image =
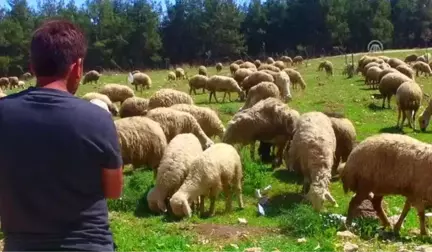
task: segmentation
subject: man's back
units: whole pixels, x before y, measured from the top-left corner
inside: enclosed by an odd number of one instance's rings
[[[107,208],[102,185],[102,168],[116,168],[121,166],[118,142],[115,138],[115,128],[110,114],[93,104],[75,97],[69,93],[49,88],[31,88],[18,94],[0,99],[0,131],[2,135],[0,142],[0,214],[2,218],[2,228],[6,235],[8,250],[39,249],[58,247],[76,249],[103,250],[112,250],[112,237],[108,227]]]

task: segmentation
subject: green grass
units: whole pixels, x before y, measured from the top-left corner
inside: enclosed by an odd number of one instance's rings
[[[254,162],[250,159],[248,149],[243,149],[241,153],[243,159],[245,178],[244,183],[245,209],[235,211],[229,214],[223,214],[223,199],[218,200],[216,217],[201,219],[196,216],[186,220],[175,220],[168,216],[150,214],[144,197],[153,184],[152,173],[148,171],[125,172],[125,187],[122,199],[109,201],[111,226],[119,251],[213,251],[217,250],[240,251],[250,247],[260,247],[266,251],[327,251],[342,250],[344,241],[336,236],[341,224],[330,220],[328,213],[346,214],[347,206],[352,195],[344,195],[340,182],[331,183],[331,191],[339,205],[337,209],[326,203],[326,209],[320,214],[313,211],[309,204],[305,203],[299,194],[301,187],[301,179],[290,174],[283,168],[272,170],[270,166]],[[393,96],[391,109],[380,110],[382,100],[374,100],[371,96],[379,91],[367,89],[361,76],[349,79],[341,75],[344,63],[344,57],[327,58],[332,61],[335,67],[335,77],[327,78],[324,73],[316,71],[320,59],[308,61],[308,65],[299,68],[308,85],[305,91],[293,91],[293,101],[288,105],[302,113],[310,111],[330,111],[343,112],[355,125],[360,140],[372,135],[384,132],[399,132],[393,128],[396,124],[397,114]],[[379,222],[372,220],[356,220],[358,225],[354,232],[360,237],[350,241],[359,245],[361,250],[375,250],[398,251],[400,246],[412,248],[420,244],[431,242],[429,238],[421,238],[410,234],[410,230],[418,228],[418,221],[416,213],[413,209],[407,217],[399,239],[379,231]],[[151,89],[137,94],[147,98],[159,88],[173,88],[188,92],[187,81],[168,82],[166,79],[167,71],[146,71],[154,81]],[[208,94],[199,93],[193,98],[198,105],[211,107],[217,111],[225,124],[242,104],[237,102],[218,104],[208,104]],[[98,85],[86,85],[79,88],[78,95],[97,90],[105,83],[126,83],[127,74],[104,73]],[[257,201],[254,197],[254,189],[272,185],[270,196],[271,200],[266,210],[266,216],[258,216],[256,207]],[[203,231],[202,226],[212,224],[240,231],[245,234],[237,238],[220,232],[213,234]],[[386,198],[389,216],[394,215],[402,210],[404,198],[394,196]],[[403,133],[427,142],[432,142],[431,130],[425,133],[417,133],[406,127]],[[432,79],[421,77],[416,80],[423,88],[425,93],[432,94]],[[402,58],[413,52],[392,52],[385,55]],[[245,227],[238,225],[238,218],[246,218],[248,223]],[[197,72],[197,67],[193,69],[186,69],[190,77]],[[208,67],[210,74],[215,74],[215,67]],[[300,238],[307,238],[303,244],[296,241]],[[226,66],[222,74],[229,74]],[[421,111],[427,106],[424,101]],[[361,56],[355,56],[356,61]]]

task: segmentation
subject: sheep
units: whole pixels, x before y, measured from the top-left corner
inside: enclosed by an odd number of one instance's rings
[[[384,62],[385,63],[381,63],[379,66],[382,70],[387,69],[392,67],[388,64]]]
[[[398,127],[402,130],[406,117],[408,117],[408,122],[410,127],[412,127],[415,131],[415,117],[421,104],[423,94],[422,90],[418,84],[412,81],[408,82],[405,82],[400,85],[396,92],[396,102],[398,109],[398,118],[396,127]],[[400,117],[402,112],[402,120],[400,126],[399,125]]]
[[[421,114],[418,119],[420,128],[422,132],[425,132],[430,120],[430,118],[432,114],[432,100],[429,100],[428,106],[425,109]]]
[[[394,227],[394,231],[398,233],[402,223],[412,204],[417,209],[420,221],[420,233],[425,236],[427,233],[425,226],[424,205],[424,201],[428,202],[432,201],[431,187],[432,173],[430,170],[432,166],[430,157],[432,153],[432,146],[405,135],[384,133],[367,138],[354,148],[343,168],[339,169],[345,193],[351,191],[355,193],[349,204],[348,213],[345,225],[350,226],[352,222],[352,216],[355,208],[365,199],[370,199],[383,225],[392,227],[381,205],[384,196],[391,195],[400,195],[406,197],[406,203],[403,211],[398,221]]]
[[[257,69],[257,67],[252,63],[247,61],[238,66],[241,68],[252,69]]]
[[[371,62],[369,63],[363,67],[363,70],[361,72],[363,76],[365,76],[367,71],[369,68],[374,66],[378,67],[381,65],[375,62]]]
[[[133,77],[133,81],[131,84],[135,86],[135,90],[138,91],[138,86],[141,86],[141,91],[142,93],[144,86],[146,89],[150,89],[152,84],[152,80],[151,79],[147,74],[139,72],[132,75]]]
[[[368,69],[365,76],[365,84],[367,85],[371,85],[374,89],[376,84],[379,84],[379,76],[380,74],[383,70],[376,66],[373,66]]]
[[[417,61],[418,57],[416,54],[413,54],[406,56],[404,62],[407,63],[413,62]]]
[[[105,84],[99,91],[99,93],[107,95],[112,102],[119,102],[121,103],[128,98],[135,96],[133,89],[125,85],[117,84]]]
[[[160,107],[169,107],[175,104],[194,104],[193,100],[191,96],[184,92],[172,89],[166,88],[164,88],[157,91],[150,97],[149,102],[149,109],[152,109]]]
[[[295,56],[293,59],[293,64],[296,65],[302,64],[304,60],[302,56]]]
[[[400,65],[404,65],[407,64],[403,61],[397,58],[390,58],[388,62],[387,63],[393,68],[395,68]]]
[[[428,60],[427,60],[425,55],[421,55],[423,56],[419,56],[416,60],[416,61],[420,61],[425,63],[429,63]]]
[[[25,82],[20,80],[18,83],[17,87],[24,89],[25,87]]]
[[[139,70],[135,70],[130,73],[133,75],[136,73],[142,72]]]
[[[263,64],[258,68],[259,72],[261,70],[270,70],[274,72],[277,72],[282,71],[277,67],[273,65]]]
[[[388,108],[392,108],[390,106],[390,101],[392,96],[395,95],[397,90],[401,84],[408,81],[412,81],[411,79],[401,73],[389,73],[383,77],[380,82],[379,87],[379,92],[382,94],[383,98],[382,108],[386,107],[385,106],[385,101],[387,98],[388,104]]]
[[[114,121],[117,131],[124,165],[131,164],[136,168],[146,165],[155,171],[159,165],[161,159],[167,145],[167,140],[161,126],[156,122],[148,118],[140,116],[135,116],[133,117],[123,118]]]
[[[325,61],[323,61],[319,64],[318,71],[322,71],[323,68],[326,71],[327,75],[332,76],[333,76],[333,66],[332,62],[331,62],[327,60]]]
[[[288,56],[283,56],[279,59],[282,61],[288,64],[288,65],[292,65],[293,64],[293,60]]]
[[[345,65],[345,66],[343,70],[342,75],[347,75],[347,78],[352,78],[354,76],[355,68],[354,64],[349,64]]]
[[[275,61],[273,64],[273,66],[277,67],[278,68],[280,69],[278,70],[282,70],[286,67],[284,62],[282,61]]]
[[[113,116],[117,116],[117,115],[119,111],[116,105],[113,103],[112,102],[108,96],[100,93],[94,92],[90,92],[83,95],[82,99],[89,101],[90,101],[93,99],[97,99],[104,102],[107,106],[109,111]]]
[[[144,98],[140,97],[130,97],[125,100],[122,104],[120,108],[119,113],[120,118],[123,118],[135,116],[143,116],[145,115],[149,105],[149,99]]]
[[[25,72],[27,73],[24,73],[21,77],[22,80],[27,81],[31,79],[32,78],[32,74],[29,72]]]
[[[399,71],[394,68],[387,68],[383,70],[382,70],[379,75],[378,80],[378,84],[384,76],[390,73],[400,73]]]
[[[257,58],[254,62],[254,63],[257,69],[258,68],[262,65],[262,62],[258,59]]]
[[[8,78],[9,80],[10,85],[9,83],[10,90],[11,89],[17,87],[18,87],[19,81],[18,77],[14,76],[12,76]]]
[[[159,123],[166,137],[168,143],[177,135],[183,133],[191,133],[195,135],[199,140],[204,150],[215,143],[208,137],[201,128],[198,122],[191,114],[181,111],[170,108],[165,107],[161,107],[152,109],[147,112],[146,117],[151,119]]]
[[[380,59],[382,59],[385,63],[389,63],[388,62],[390,59],[391,58],[383,55],[382,55],[377,57]]]
[[[206,67],[201,65],[200,67],[199,65],[198,72],[199,75],[208,76],[207,69]]]
[[[237,112],[232,119],[228,122],[224,136],[222,141],[229,144],[250,145],[250,154],[253,161],[255,158],[255,141],[261,141],[274,143],[277,147],[278,151],[276,155],[276,163],[281,162],[283,150],[287,141],[291,139],[296,121],[299,116],[298,112],[290,108],[279,99],[270,97],[257,103],[250,108]]]
[[[231,65],[229,66],[231,74],[234,75],[236,71],[240,68],[238,64],[232,63],[233,64],[229,64]]]
[[[240,68],[242,69],[239,69],[235,72],[233,77],[237,82],[240,85],[243,80],[247,77],[253,74],[254,72],[253,70],[244,68]]]
[[[250,88],[258,84],[263,81],[274,82],[274,80],[273,76],[269,74],[264,72],[259,71],[253,73],[247,77],[242,81],[241,86],[246,92],[247,93]]]
[[[9,79],[6,77],[1,77],[0,80],[0,88],[5,90],[6,89],[7,89],[10,84]]]
[[[287,68],[286,68],[282,71],[285,71],[289,76],[294,89],[298,88],[297,87],[297,85],[298,83],[303,90],[306,88],[306,84],[301,74],[297,71],[293,69]]]
[[[280,92],[281,97],[285,103],[291,100],[292,98],[290,90],[291,81],[289,76],[286,72],[282,71],[273,75],[274,81]]]
[[[216,65],[216,69],[217,73],[221,72],[223,67],[222,63],[218,62]]]
[[[278,88],[274,83],[270,82],[262,82],[257,85],[251,88],[248,93],[247,96],[245,104],[238,110],[240,111],[249,108],[256,104],[258,102],[267,98],[272,97],[279,99],[280,99],[280,92]]]
[[[213,216],[215,212],[215,200],[219,193],[223,190],[225,197],[225,212],[230,212],[232,209],[232,192],[237,193],[239,208],[244,208],[242,193],[242,182],[243,178],[241,158],[234,147],[228,144],[220,143],[216,143],[202,153],[192,162],[189,173],[184,182],[177,192],[170,198],[170,205],[174,214],[180,217],[184,216],[191,217],[192,213],[189,203],[194,201],[201,196],[200,209],[201,216],[204,216],[204,197],[209,195],[210,201],[209,216]]]
[[[174,80],[175,81],[176,80],[176,76],[175,72],[171,71],[169,71],[167,77],[168,81]]]
[[[98,106],[103,109],[109,113],[110,113],[108,106],[105,102],[99,99],[95,98],[96,99],[91,99],[89,102]]]
[[[244,61],[240,59],[235,61],[232,63],[239,65],[243,64],[244,62]]]
[[[426,63],[421,61],[417,61],[419,62],[414,63],[413,68],[416,72],[416,76],[418,77],[420,71],[420,74],[423,73],[426,75],[424,76],[428,76],[432,75],[432,71],[430,66]]]
[[[406,65],[400,65],[396,67],[396,71],[397,70],[411,79],[414,80],[414,72],[412,68],[410,66]]]
[[[222,102],[226,101],[225,100],[226,95],[228,92],[228,98],[230,102],[231,100],[230,92],[237,92],[240,99],[240,100],[244,100],[244,93],[240,87],[237,83],[236,80],[231,77],[215,75],[208,79],[206,88],[209,92],[210,90],[209,97],[209,103],[211,103],[211,99],[213,95],[215,100],[218,104],[219,101],[217,100],[216,93],[217,91],[221,91],[225,93],[224,94]]]
[[[336,148],[336,137],[332,127],[332,123],[328,116],[320,112],[309,112],[300,116],[296,125],[296,129],[289,147],[288,156],[289,163],[287,165],[290,170],[297,170],[296,164],[298,164],[301,172],[304,176],[303,191],[306,195],[306,197],[312,204],[313,208],[317,211],[321,210],[324,200],[328,200],[337,206],[337,202],[331,195],[328,188],[330,183],[332,168],[334,164],[334,159]]]
[[[223,135],[225,131],[225,127],[215,111],[210,108],[187,104],[177,104],[170,107],[172,109],[189,113],[195,118],[206,135],[211,138],[212,137],[217,136],[222,139]]]
[[[266,59],[266,63],[270,65],[275,63],[274,59],[271,57],[269,57]]]
[[[174,137],[167,146],[157,169],[157,173],[155,186],[149,191],[146,198],[148,203],[149,209],[154,212],[166,212],[167,208],[165,202],[166,198],[172,196],[181,186],[188,175],[193,161],[195,158],[203,152],[200,142],[193,134],[188,133],[186,134],[180,134]]]
[[[95,70],[90,70],[92,71],[87,72],[84,76],[82,84],[92,83],[93,82],[97,84],[98,81],[101,76],[101,74]]]
[[[176,79],[178,80],[187,78],[186,77],[185,71],[181,68],[177,68],[175,69]]]
[[[196,89],[198,89],[202,88],[202,93],[205,93],[205,89],[208,79],[208,77],[203,75],[200,75],[198,74],[189,79],[189,95],[191,95],[193,91],[196,96]]]

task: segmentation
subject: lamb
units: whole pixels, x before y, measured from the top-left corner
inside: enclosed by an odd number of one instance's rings
[[[292,65],[293,64],[293,60],[288,56],[283,56],[279,59],[282,61],[288,64],[288,65]]]
[[[319,64],[318,71],[322,71],[323,68],[326,71],[327,75],[332,76],[333,76],[333,64],[329,61],[325,60],[327,61],[324,61]]]
[[[282,69],[286,68],[285,63],[282,61],[276,61],[273,63],[273,67],[274,66],[278,68],[280,69],[278,70],[284,70]]]
[[[82,85],[89,83],[95,82],[97,84],[98,81],[101,76],[101,74],[95,70],[92,70],[88,72],[84,75],[83,81]]]
[[[258,68],[259,71],[264,70],[270,70],[274,72],[277,72],[282,71],[277,67],[273,65],[263,64]]]
[[[138,90],[138,86],[141,86],[141,92],[142,92],[144,87],[146,87],[146,89],[150,89],[151,85],[152,85],[152,81],[150,77],[147,74],[139,72],[132,75],[133,76],[133,80],[132,85],[134,85],[137,92]]]
[[[328,188],[330,183],[332,168],[334,164],[334,159],[336,148],[336,138],[331,121],[326,115],[320,112],[309,112],[300,116],[296,125],[296,129],[288,151],[289,159],[288,168],[292,170],[298,169],[293,165],[297,164],[300,166],[300,170],[304,177],[303,191],[315,210],[320,211],[323,205],[324,200],[328,200],[337,206],[335,199],[331,195]]]
[[[173,138],[166,148],[159,165],[157,169],[157,174],[155,186],[151,189],[147,195],[147,200],[150,210],[154,212],[166,212],[167,208],[165,202],[167,198],[172,196],[181,186],[188,175],[192,163],[195,158],[203,152],[200,142],[193,134],[188,133],[186,134],[180,134]]]
[[[293,69],[287,68],[286,68],[282,71],[285,71],[289,76],[292,83],[294,89],[297,89],[297,85],[298,83],[303,90],[306,88],[306,84],[301,74],[297,71]]]
[[[189,113],[196,119],[199,124],[201,128],[208,137],[218,136],[222,139],[223,135],[225,131],[225,127],[215,111],[210,108],[187,104],[177,104],[170,107],[172,109]]]
[[[18,77],[14,76],[12,76],[8,78],[10,84],[9,85],[10,89],[17,87],[18,87],[19,81]]]
[[[140,116],[134,116],[113,121],[116,127],[121,149],[122,156],[124,165],[131,164],[136,168],[146,165],[153,169],[156,175],[156,170],[164,153],[167,144],[167,140],[161,126],[156,122],[148,118]]]
[[[295,65],[302,64],[304,60],[302,56],[295,56],[293,59],[293,64]]]
[[[397,70],[411,79],[414,80],[414,72],[412,68],[410,66],[406,65],[400,65],[396,67],[396,71]]]
[[[205,66],[199,66],[198,71],[198,73],[199,75],[208,76],[207,69]]]
[[[218,143],[206,150],[193,161],[191,166],[190,171],[183,184],[175,194],[170,198],[170,205],[175,216],[184,216],[191,217],[192,213],[189,203],[194,201],[201,196],[200,213],[202,217],[204,214],[204,196],[210,196],[210,206],[209,215],[213,216],[215,212],[215,200],[219,193],[223,190],[225,197],[225,212],[230,212],[232,209],[232,192],[236,193],[238,197],[238,203],[240,208],[244,208],[242,193],[242,182],[243,178],[241,158],[234,147],[228,144]]]
[[[415,131],[415,117],[421,104],[423,94],[422,90],[418,84],[412,81],[408,82],[405,82],[401,84],[397,90],[396,95],[396,103],[398,107],[398,118],[396,127],[398,127],[402,130],[406,117],[408,117],[408,122],[410,127],[412,127]],[[402,120],[400,126],[399,125],[400,117],[402,112]]]
[[[147,112],[146,117],[147,117],[159,123],[166,137],[168,144],[176,135],[184,133],[191,133],[195,135],[199,140],[203,148],[206,149],[214,143],[204,132],[201,128],[198,122],[191,114],[170,108],[162,107],[152,109]]]
[[[238,66],[241,68],[251,69],[255,69],[256,71],[257,67],[252,63],[247,61]]]
[[[266,63],[270,65],[275,63],[274,59],[271,57],[269,57],[266,59]]]
[[[185,71],[181,68],[176,68],[175,70],[176,78],[177,80],[181,79],[185,79],[186,77]]]
[[[176,80],[176,76],[175,72],[171,71],[169,71],[168,74],[167,78],[169,81],[174,80]]]
[[[10,84],[9,79],[6,77],[1,77],[0,80],[0,88],[4,90],[7,89]]]
[[[225,76],[215,75],[211,77],[210,77],[207,83],[206,89],[210,91],[209,96],[209,103],[211,103],[211,99],[213,95],[217,103],[218,101],[216,95],[216,91],[220,91],[224,92],[224,96],[222,102],[226,101],[225,100],[226,95],[228,92],[228,98],[230,102],[231,100],[230,92],[237,92],[240,99],[240,100],[244,100],[244,93],[240,87],[237,83],[235,79]]]
[[[430,66],[426,63],[421,61],[417,61],[412,67],[416,72],[416,76],[418,77],[420,71],[420,74],[423,73],[426,75],[424,76],[428,76],[432,75],[432,71]]]
[[[221,72],[223,67],[222,63],[218,62],[216,65],[216,69],[217,73]]]
[[[116,105],[112,103],[112,102],[109,97],[103,94],[94,92],[91,92],[87,93],[81,98],[88,101],[90,101],[93,99],[97,99],[104,102],[107,106],[109,111],[113,116],[117,116],[117,115],[119,111]]]
[[[257,85],[251,88],[248,93],[245,104],[238,110],[240,111],[251,107],[260,101],[268,98],[271,97],[275,98],[280,99],[280,92],[278,88],[274,83],[270,82],[262,82]]]
[[[238,64],[232,63],[233,64],[229,64],[231,65],[229,66],[231,74],[234,75],[236,71],[240,68]]]
[[[267,81],[270,82],[274,82],[274,80],[273,76],[269,74],[264,72],[259,71],[253,73],[244,79],[241,84],[242,88],[247,91],[245,92],[247,93],[250,88],[260,83],[261,82]]]
[[[383,70],[376,66],[373,66],[368,69],[365,76],[365,84],[367,85],[371,85],[374,89],[376,84],[379,84],[379,78],[380,74]]]
[[[122,103],[128,98],[135,96],[133,89],[125,85],[117,84],[105,84],[99,91],[99,93],[103,94],[109,97],[109,98],[113,103],[118,102]]]
[[[228,122],[226,130],[223,138],[223,142],[230,144],[250,145],[250,154],[252,159],[255,160],[255,141],[260,141],[274,143],[278,150],[276,157],[276,164],[282,161],[283,150],[287,141],[291,139],[294,130],[295,124],[299,116],[298,112],[290,108],[279,99],[271,97],[260,101],[250,108],[237,112],[232,119]]]
[[[407,56],[406,57],[404,61],[404,62],[408,63],[417,61],[418,56],[416,54],[412,54]]]
[[[29,72],[25,72],[27,73],[24,73],[21,77],[22,80],[27,81],[31,79],[32,78],[32,74]]]
[[[400,65],[404,65],[407,64],[403,61],[397,58],[390,58],[390,59],[387,63],[393,68],[395,68]]]
[[[235,72],[233,77],[237,82],[240,85],[243,80],[247,77],[253,74],[254,72],[253,70],[244,68],[240,68],[242,69],[239,69]]]
[[[194,76],[190,79],[189,80],[189,87],[190,87],[189,91],[189,95],[191,95],[193,91],[196,96],[196,89],[198,89],[202,88],[202,93],[205,93],[205,89],[208,79],[208,77],[203,75],[199,75],[199,74]]]
[[[122,104],[119,111],[120,118],[123,118],[135,116],[144,116],[149,108],[149,99],[138,97],[130,97],[125,100]]]
[[[160,107],[169,107],[175,104],[194,104],[193,100],[191,96],[184,92],[172,89],[164,88],[157,91],[150,97],[149,102],[149,109],[152,109]]]
[[[401,84],[408,81],[412,81],[411,79],[404,75],[400,73],[389,73],[382,78],[379,85],[379,90],[383,97],[383,101],[382,108],[386,107],[385,106],[385,101],[387,98],[388,104],[388,108],[392,108],[390,106],[390,101],[392,96],[395,95],[397,90]]]
[[[430,157],[432,153],[432,146],[405,135],[384,133],[367,138],[354,148],[347,161],[344,167],[340,169],[341,178],[345,192],[351,191],[355,193],[349,204],[346,226],[350,226],[352,222],[352,216],[355,208],[365,199],[370,199],[381,221],[384,226],[391,226],[381,204],[384,196],[391,195],[401,195],[407,198],[404,209],[398,221],[394,227],[394,231],[398,233],[402,223],[412,204],[417,209],[420,221],[420,233],[425,236],[427,232],[425,225],[424,206],[424,201],[428,202],[432,201],[431,187],[432,173],[431,169],[432,165]]]
[[[420,128],[422,132],[425,132],[427,127],[428,127],[430,119],[432,112],[432,100],[429,100],[428,106],[425,109],[419,117],[418,119]]]

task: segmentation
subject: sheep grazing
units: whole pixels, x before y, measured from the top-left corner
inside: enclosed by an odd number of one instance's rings
[[[103,94],[109,97],[109,98],[113,103],[118,102],[122,103],[128,98],[135,96],[133,89],[125,85],[115,84],[105,84],[99,91],[99,93]]]
[[[259,71],[264,70],[269,70],[274,72],[278,72],[281,71],[279,68],[273,65],[266,64],[262,64],[258,69]]]
[[[189,113],[196,119],[204,133],[209,137],[219,136],[222,140],[223,135],[225,131],[225,127],[215,111],[210,108],[187,104],[177,104],[170,107],[172,109]]]
[[[403,61],[397,58],[390,58],[388,62],[387,63],[393,68],[395,68],[400,65],[404,65],[407,64]]]
[[[388,62],[390,59],[391,58],[383,55],[382,55],[377,57],[380,59],[382,59],[385,63],[389,63]]]
[[[414,72],[412,68],[408,65],[400,65],[396,67],[396,71],[397,70],[411,79],[414,80]]]
[[[232,63],[233,64],[229,64],[231,65],[229,66],[231,74],[234,75],[236,71],[240,68],[238,64]]]
[[[143,166],[148,166],[153,169],[155,174],[167,145],[167,141],[164,133],[160,125],[156,122],[148,118],[140,116],[133,117],[124,118],[114,121],[117,131],[124,165],[131,164],[136,168]]]
[[[14,76],[8,78],[9,82],[9,85],[10,89],[18,87],[19,81],[18,77]]]
[[[425,55],[421,55],[423,56],[419,56],[416,61],[420,61],[428,64],[429,63],[428,60],[428,58],[427,60]]]
[[[240,59],[235,61],[232,63],[239,65],[243,64],[244,62],[244,61]]]
[[[277,67],[278,68],[280,69],[278,70],[284,70],[282,69],[286,68],[285,63],[282,61],[275,61],[275,63],[273,63],[273,66]]]
[[[379,84],[379,78],[380,74],[383,70],[380,68],[376,66],[373,66],[368,69],[365,76],[365,84],[367,85],[371,85],[373,89],[374,88],[376,87],[374,86]]]
[[[178,80],[182,79],[186,79],[186,75],[184,70],[181,68],[176,68],[175,71],[176,79]]]
[[[196,89],[201,89],[202,87],[202,93],[205,93],[205,89],[208,79],[208,77],[203,75],[200,75],[198,74],[189,79],[189,95],[191,95],[193,91],[196,96]]]
[[[364,77],[366,74],[368,69],[375,66],[377,67],[381,67],[379,66],[381,65],[375,62],[371,62],[369,63],[363,67],[362,74]]]
[[[270,65],[275,63],[274,59],[271,57],[269,57],[266,59],[266,63]]]
[[[221,72],[223,68],[222,62],[221,64],[220,62],[216,64],[216,69],[217,73]]]
[[[295,56],[293,59],[293,65],[299,65],[303,64],[304,59],[303,58],[302,56]]]
[[[170,81],[174,81],[176,80],[176,76],[175,72],[171,71],[169,71],[167,76],[167,80]]]
[[[257,69],[258,68],[262,65],[262,62],[258,59],[254,61],[254,63]]]
[[[389,73],[382,78],[379,85],[379,91],[383,97],[382,109],[383,108],[385,107],[385,101],[387,98],[388,104],[388,108],[392,108],[390,106],[390,101],[392,96],[395,95],[397,90],[402,83],[412,81],[411,79],[401,73],[397,72],[399,73]]]
[[[406,55],[404,62],[408,63],[417,61],[418,56],[416,54],[412,54],[407,56]]]
[[[104,102],[107,106],[108,107],[108,111],[114,116],[117,116],[119,111],[116,105],[113,103],[112,102],[108,96],[100,93],[92,92],[88,92],[90,93],[87,93],[81,98],[88,101],[90,101],[93,99],[97,99]]]
[[[400,73],[399,71],[393,68],[388,68],[383,70],[382,70],[379,75],[378,80],[378,84],[384,76],[390,73]]]
[[[4,90],[8,88],[10,84],[9,79],[6,77],[1,77],[0,80],[0,88]]]
[[[419,74],[424,73],[425,76],[429,76],[432,75],[432,71],[430,66],[426,63],[421,61],[418,61],[412,66],[415,71],[416,71],[416,75],[418,78]]]
[[[319,64],[318,71],[322,71],[324,69],[328,76],[333,76],[333,64],[329,61],[325,60],[327,61],[324,61]]]
[[[267,73],[260,71],[253,73],[247,77],[242,81],[241,86],[246,92],[247,93],[248,92],[250,88],[260,83],[261,82],[266,82],[264,81],[270,82],[274,82],[274,80],[273,76]]]
[[[232,209],[232,196],[233,192],[237,194],[239,207],[243,209],[244,205],[242,195],[242,182],[243,178],[241,158],[234,147],[230,145],[222,143],[216,143],[202,153],[192,162],[189,173],[183,184],[175,194],[170,198],[170,205],[175,216],[181,217],[186,216],[191,218],[192,212],[189,203],[194,201],[201,197],[200,214],[204,216],[204,196],[210,196],[210,202],[209,216],[213,216],[215,212],[215,200],[222,189],[225,196],[225,212],[230,212]]]
[[[418,119],[420,128],[422,132],[425,132],[427,127],[428,127],[431,115],[432,115],[432,100],[429,100],[428,106],[425,109],[419,117]]]
[[[430,157],[432,154],[432,145],[421,142],[411,137],[405,135],[384,133],[367,138],[354,148],[347,161],[344,167],[340,169],[341,178],[345,193],[351,191],[355,193],[349,204],[346,226],[350,226],[352,222],[354,209],[365,199],[370,199],[376,212],[384,226],[391,226],[391,225],[381,205],[384,196],[391,195],[401,195],[406,197],[407,201],[403,211],[398,221],[394,227],[394,230],[397,234],[406,215],[410,209],[411,203],[417,208],[420,221],[420,233],[425,236],[427,232],[425,225],[424,202],[432,202],[431,186],[432,174],[432,160]]]
[[[293,60],[288,56],[282,56],[280,59],[280,60],[289,65],[292,65],[293,64]]]
[[[408,117],[408,122],[410,127],[412,127],[415,131],[415,117],[421,104],[423,94],[422,90],[418,84],[412,81],[410,82],[405,82],[401,84],[397,90],[396,95],[396,102],[398,109],[398,118],[396,127],[398,127],[402,130],[406,118]],[[402,120],[400,126],[399,125],[401,115],[402,113]]]
[[[252,63],[247,61],[238,66],[241,68],[252,69],[252,70],[255,69],[256,71],[257,67]]]
[[[90,70],[92,71],[87,72],[84,76],[82,84],[92,83],[93,82],[97,84],[98,81],[101,76],[101,74],[95,70]]]
[[[141,88],[141,92],[142,92],[144,87],[149,90],[152,84],[152,81],[150,77],[147,74],[139,72],[132,75],[133,77],[133,81],[131,84],[135,86],[135,90],[138,91],[138,86],[142,87]]]
[[[240,108],[240,111],[251,107],[260,101],[268,98],[271,97],[279,99],[280,97],[280,92],[278,88],[274,83],[270,82],[262,82],[257,85],[251,88],[248,93],[247,96],[245,104]]]
[[[301,74],[297,71],[293,69],[287,68],[286,68],[282,71],[285,71],[288,75],[290,79],[294,89],[297,89],[297,85],[298,83],[303,90],[306,88],[306,84]]]
[[[205,66],[199,66],[198,71],[198,73],[199,75],[208,76],[207,69]]]
[[[144,116],[146,113],[148,109],[149,105],[149,99],[138,97],[132,97],[128,98],[122,103],[120,108],[119,113],[120,118],[123,118],[135,116]]]
[[[199,140],[203,148],[206,149],[214,143],[204,132],[201,128],[198,122],[191,114],[170,108],[162,107],[149,110],[145,116],[159,123],[166,137],[168,144],[176,135],[184,133],[191,133],[195,135]]]
[[[23,81],[19,81],[18,83],[18,87],[24,89],[25,87],[25,82]]]
[[[291,100],[292,98],[290,89],[291,81],[289,76],[286,72],[282,71],[273,75],[274,81],[280,92],[281,98],[284,102],[287,102]]]
[[[293,170],[300,170],[304,177],[303,191],[315,210],[320,211],[325,200],[328,200],[337,206],[335,199],[331,195],[328,188],[330,183],[332,168],[334,164],[334,159],[337,143],[331,120],[324,114],[320,112],[309,112],[300,116],[296,125],[296,129],[289,147],[288,153],[289,157],[288,169]],[[295,165],[300,165],[299,169]]]
[[[27,73],[24,73],[21,77],[22,80],[27,81],[31,79],[32,78],[32,74],[29,72],[25,72]]]
[[[243,80],[247,77],[253,74],[254,72],[253,70],[244,68],[240,68],[242,69],[239,69],[235,72],[233,77],[237,82],[240,85]]]
[[[166,148],[159,165],[157,169],[157,174],[155,186],[151,189],[147,195],[147,201],[150,210],[154,212],[166,212],[167,208],[165,202],[167,198],[172,196],[181,186],[188,175],[193,161],[195,158],[203,152],[200,142],[193,134],[187,133],[189,134],[180,134],[173,138]]]
[[[149,102],[149,109],[152,109],[160,107],[169,107],[175,104],[194,104],[193,100],[191,96],[184,92],[172,89],[165,88],[157,91],[150,97]]]
[[[233,92],[237,92],[240,99],[240,100],[244,100],[244,93],[240,87],[237,83],[236,80],[230,77],[224,76],[214,75],[208,79],[206,89],[210,92],[209,95],[209,103],[211,103],[211,99],[213,95],[216,102],[219,102],[216,96],[216,92],[220,91],[225,93],[224,94],[222,102],[226,101],[225,100],[226,94],[228,94],[228,98],[230,102],[231,101],[231,97],[230,93]]]
[[[299,116],[298,112],[290,108],[279,99],[275,98],[268,98],[258,102],[250,108],[237,112],[232,119],[228,122],[226,130],[223,138],[223,142],[230,144],[250,145],[250,154],[252,159],[255,160],[255,141],[261,141],[274,143],[278,150],[275,161],[276,165],[282,161],[283,150],[287,141],[291,139],[296,122]]]

